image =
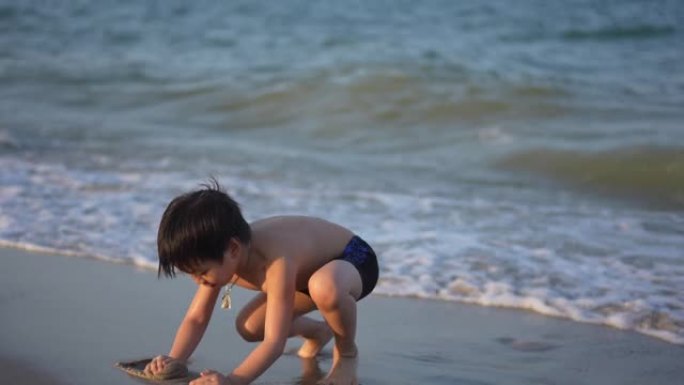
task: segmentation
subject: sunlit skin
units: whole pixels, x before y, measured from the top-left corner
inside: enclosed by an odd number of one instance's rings
[[[146,368],[147,372],[158,373],[172,360],[187,361],[201,340],[223,286],[232,284],[260,292],[241,310],[236,319],[236,327],[239,334],[248,341],[260,342],[241,364],[227,374],[212,370],[205,371],[190,385],[223,384],[249,384],[269,368],[283,352],[288,337],[300,336],[305,340],[297,353],[303,358],[314,358],[334,336],[333,364],[328,375],[318,383],[325,384],[357,384],[356,301],[362,293],[361,277],[355,267],[348,262],[334,259],[340,254],[353,235],[348,229],[321,219],[306,217],[283,216],[264,219],[251,224],[252,239],[249,245],[232,238],[223,256],[223,263],[207,262],[187,273],[198,285],[196,293],[177,332],[170,352],[165,356],[157,356]],[[317,321],[303,315],[317,308],[326,322]],[[310,297],[298,291],[308,287]]]

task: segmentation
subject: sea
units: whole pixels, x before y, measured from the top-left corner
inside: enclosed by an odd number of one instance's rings
[[[523,309],[551,316],[635,331],[676,344],[684,344],[684,3],[678,0],[585,0],[337,1],[37,0],[0,0],[0,246],[122,263],[153,271],[157,269],[156,231],[162,211],[175,195],[194,189],[214,176],[241,205],[248,221],[280,214],[316,215],[347,226],[370,242],[379,254],[381,273],[377,294]]]

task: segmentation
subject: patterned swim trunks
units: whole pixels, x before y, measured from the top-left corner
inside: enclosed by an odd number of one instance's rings
[[[354,235],[346,246],[341,255],[332,260],[343,260],[349,262],[356,268],[360,275],[362,283],[362,292],[358,300],[360,300],[372,292],[377,283],[379,275],[379,268],[376,254],[370,246],[360,237]],[[308,289],[301,289],[300,292],[309,295]]]

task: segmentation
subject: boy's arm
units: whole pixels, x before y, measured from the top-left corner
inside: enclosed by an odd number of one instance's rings
[[[169,353],[169,357],[185,361],[189,358],[201,340],[209,322],[221,287],[211,287],[200,284],[192,301],[189,306],[185,316],[178,329],[171,349]]]
[[[294,266],[285,258],[279,258],[273,262],[266,272],[266,311],[264,333],[264,339],[228,377],[232,384],[248,384],[252,382],[274,363],[277,358],[283,353],[289,333],[293,315],[294,304],[296,272]]]

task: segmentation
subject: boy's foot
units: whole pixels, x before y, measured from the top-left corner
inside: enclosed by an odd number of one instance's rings
[[[333,337],[333,333],[324,322],[314,338],[309,339],[305,339],[305,341],[297,353],[299,357],[304,358],[312,358],[316,356],[321,350]]]
[[[318,382],[318,385],[358,385],[357,372],[358,357],[355,351],[353,355],[341,355],[336,353],[334,361],[331,370],[325,378]]]
[[[317,383],[324,375],[320,368],[318,360],[315,358],[310,358],[308,359],[301,359],[300,361],[302,365],[302,375],[300,381],[297,382],[297,384],[306,385],[313,385]]]

